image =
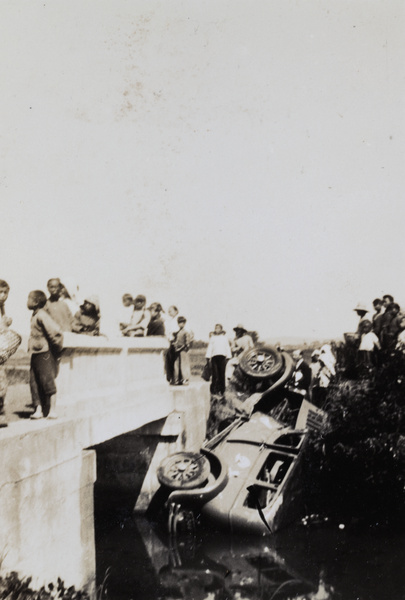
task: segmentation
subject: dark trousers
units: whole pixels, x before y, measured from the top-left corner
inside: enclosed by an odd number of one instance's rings
[[[48,415],[50,408],[50,397],[56,393],[55,379],[58,371],[58,365],[57,361],[52,353],[48,351],[36,354],[32,354],[31,358],[30,375],[30,386],[32,401],[34,408],[41,405],[44,416]]]
[[[218,393],[223,394],[225,391],[225,373],[227,361],[226,356],[218,355],[211,358],[212,373],[212,377],[210,389],[211,393],[214,394]]]
[[[174,349],[173,344],[171,343],[165,354],[165,364],[166,378],[169,383],[173,382],[174,378],[174,365],[176,358],[176,353]]]

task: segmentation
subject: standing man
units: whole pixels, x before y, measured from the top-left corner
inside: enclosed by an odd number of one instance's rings
[[[188,352],[192,341],[190,333],[185,328],[187,322],[185,317],[179,316],[177,320],[179,328],[174,341],[175,359],[174,366],[173,385],[188,385],[190,380],[191,372],[190,361]]]
[[[376,298],[373,302],[373,306],[375,311],[372,317],[372,327],[375,334],[379,337],[381,330],[383,320],[384,310],[384,303],[380,298]]]
[[[174,343],[179,327],[177,320],[179,313],[178,309],[175,305],[171,305],[168,309],[168,315],[165,320],[165,330],[169,343],[169,347],[165,354],[165,367],[167,382],[172,383],[174,379],[174,365],[176,357],[176,353],[174,347]]]
[[[227,361],[231,358],[231,349],[225,332],[221,324],[216,324],[213,333],[210,337],[206,354],[206,358],[211,361],[212,375],[212,379],[210,389],[212,396],[217,394],[222,397],[225,392],[225,373]]]
[[[357,334],[361,335],[362,333],[362,325],[363,321],[367,320],[368,321],[372,320],[372,318],[369,314],[367,307],[363,304],[362,303],[358,303],[356,307],[353,309],[357,314],[359,318],[359,320],[357,330]]]
[[[311,368],[304,360],[303,355],[303,351],[299,349],[293,351],[292,357],[296,362],[295,369],[293,377],[293,387],[301,392],[305,392],[308,394],[311,382]]]

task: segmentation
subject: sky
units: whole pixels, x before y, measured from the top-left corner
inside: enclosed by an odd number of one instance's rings
[[[257,331],[263,339],[297,336],[325,339],[356,328],[354,306],[389,292],[405,306],[405,279],[401,275],[405,249],[404,222],[405,11],[402,0],[354,0],[232,0],[68,0],[3,0],[0,9],[0,110],[0,217],[2,236],[0,276],[12,286],[6,310],[22,333],[30,328],[26,299],[30,289],[45,289],[49,277],[75,277],[83,294],[99,294],[104,327],[112,332],[124,292],[145,294],[148,300],[177,305],[198,338],[205,339],[218,321],[231,334],[236,323]]]

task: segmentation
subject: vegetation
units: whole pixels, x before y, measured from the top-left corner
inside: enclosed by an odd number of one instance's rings
[[[338,354],[338,373],[335,383],[330,388],[325,408],[328,414],[328,421],[320,432],[314,433],[307,465],[307,494],[309,511],[322,513],[337,519],[347,521],[364,521],[375,524],[389,524],[401,521],[405,499],[405,355],[398,351],[383,355],[378,365],[368,369],[356,364],[352,349],[343,345]]]
[[[10,600],[49,600],[53,599],[64,600],[89,600],[89,596],[86,592],[76,590],[74,586],[69,587],[65,587],[64,583],[59,577],[56,584],[50,583],[46,586],[42,586],[38,591],[31,589],[31,578],[20,578],[17,573],[13,572],[0,578],[0,598]]]

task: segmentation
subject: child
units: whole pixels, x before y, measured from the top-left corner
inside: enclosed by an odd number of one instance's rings
[[[100,335],[100,318],[99,301],[97,295],[93,295],[87,297],[74,317],[72,327],[72,331],[76,333],[96,336]]]
[[[371,320],[365,320],[362,324],[362,332],[360,344],[358,352],[359,358],[360,363],[368,368],[372,367],[375,363],[375,351],[381,349],[380,343],[378,338],[376,334],[372,331],[373,327]]]
[[[179,330],[177,333],[173,344],[175,353],[174,372],[173,385],[188,385],[190,377],[190,362],[188,353],[192,339],[190,332],[186,331],[185,326],[187,321],[185,317],[179,316],[177,320]]]
[[[55,410],[56,402],[56,389],[55,380],[58,370],[58,363],[63,347],[63,335],[58,325],[44,308],[47,301],[46,296],[43,291],[36,290],[29,293],[27,304],[28,309],[33,311],[31,319],[31,326],[28,349],[31,354],[30,379],[30,386],[34,412],[30,418],[39,419],[46,417],[52,419],[57,417]]]
[[[122,310],[119,325],[121,332],[128,327],[131,321],[132,314],[134,310],[134,302],[133,298],[131,294],[125,293],[122,297],[122,303],[124,308]]]
[[[150,319],[150,314],[145,307],[146,305],[146,297],[143,295],[137,295],[134,301],[134,308],[129,326],[125,327],[122,331],[122,335],[132,337],[141,337],[145,336],[147,327]]]
[[[7,282],[3,280],[0,280],[0,331],[4,331],[11,325],[12,321],[5,313],[5,303],[9,294],[9,286]],[[5,399],[8,387],[8,384],[5,363],[0,366],[0,427],[7,427],[7,423],[4,409]]]
[[[59,278],[53,278],[48,281],[47,286],[49,293],[50,294],[45,308],[56,323],[60,326],[61,330],[70,332],[72,329],[72,324],[73,316],[68,306],[61,298],[62,286]]]

